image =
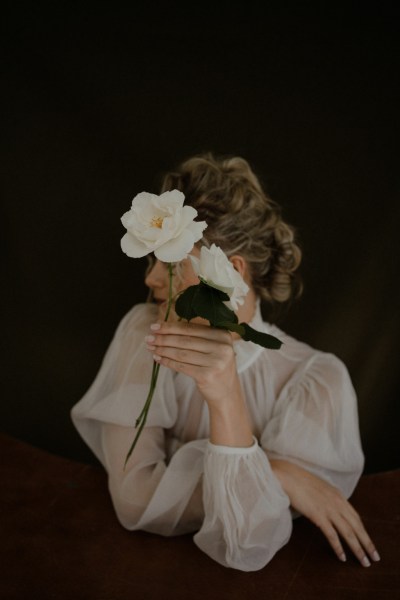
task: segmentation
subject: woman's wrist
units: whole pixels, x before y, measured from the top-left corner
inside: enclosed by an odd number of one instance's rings
[[[210,442],[215,445],[235,447],[250,447],[254,444],[254,440],[250,420],[244,399],[241,394],[218,405],[209,406],[210,424]]]
[[[219,444],[213,444],[209,439],[208,444],[209,450],[214,454],[232,455],[241,456],[248,456],[258,450],[259,446],[257,438],[253,435],[253,444],[250,446],[227,446]]]
[[[278,479],[284,492],[291,498],[292,491],[291,488],[291,484],[294,480],[294,475],[299,472],[300,468],[295,465],[294,464],[282,459],[269,459],[270,465],[273,472]]]

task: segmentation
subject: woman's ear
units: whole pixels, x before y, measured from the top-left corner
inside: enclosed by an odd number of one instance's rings
[[[238,255],[234,255],[229,258],[229,259],[231,263],[232,263],[235,270],[241,275],[243,279],[247,278],[248,271],[247,264],[245,260],[242,256]]]

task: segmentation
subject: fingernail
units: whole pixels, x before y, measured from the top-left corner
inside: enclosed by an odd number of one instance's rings
[[[370,567],[371,565],[371,564],[367,557],[365,556],[364,556],[361,562],[364,567]]]
[[[154,351],[156,348],[156,346],[152,345],[146,344],[146,349],[150,351]]]
[[[372,559],[376,562],[381,560],[379,553],[375,550],[372,554]]]
[[[155,337],[151,335],[145,337],[145,341],[149,343],[155,341]]]
[[[346,562],[347,560],[345,553],[344,552],[339,555],[339,559],[343,562]]]
[[[159,323],[155,323],[150,325],[150,329],[154,331],[158,330],[162,327],[161,326]]]
[[[161,358],[159,355],[155,354],[153,354],[153,359],[157,362],[158,362],[162,359]]]

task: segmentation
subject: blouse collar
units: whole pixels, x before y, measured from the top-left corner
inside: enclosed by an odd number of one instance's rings
[[[236,355],[236,361],[238,373],[242,372],[250,366],[258,357],[262,353],[264,349],[263,347],[252,342],[240,339],[234,341],[234,348]],[[253,329],[264,332],[268,332],[271,328],[271,325],[263,321],[261,312],[260,299],[258,298],[256,302],[256,308],[252,320],[248,323]]]

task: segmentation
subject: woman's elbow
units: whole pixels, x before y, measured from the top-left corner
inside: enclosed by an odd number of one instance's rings
[[[112,502],[117,518],[120,523],[125,529],[132,530],[138,529],[140,521],[145,509],[146,505],[137,501],[137,499],[132,496],[131,498],[125,498],[122,487],[109,484],[109,489]]]

